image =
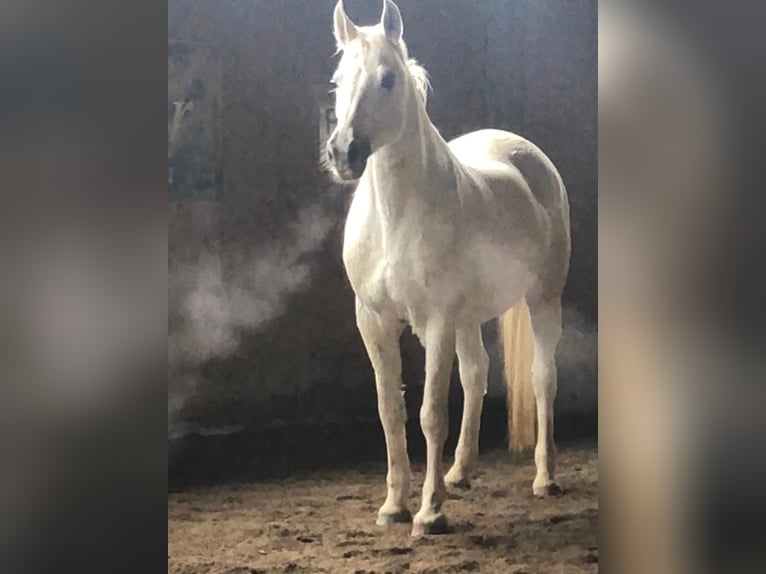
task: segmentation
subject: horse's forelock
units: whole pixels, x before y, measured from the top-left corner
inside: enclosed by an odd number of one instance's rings
[[[392,44],[399,54],[405,65],[405,67],[413,81],[416,92],[424,105],[427,103],[427,99],[428,93],[431,88],[428,72],[425,69],[416,59],[409,58],[407,45],[402,38],[398,43]],[[370,43],[362,34],[355,41],[360,42],[363,50],[369,49]],[[339,47],[337,53],[343,51]]]

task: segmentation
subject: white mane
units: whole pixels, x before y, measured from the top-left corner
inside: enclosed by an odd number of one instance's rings
[[[414,58],[409,58],[408,49],[403,39],[400,39],[397,47],[408,71],[414,83],[415,89],[423,104],[425,106],[427,102],[427,96],[431,86],[427,70]]]
[[[416,92],[421,99],[424,106],[427,104],[427,96],[431,86],[427,70],[414,59],[408,59],[406,62],[408,70],[416,88]]]

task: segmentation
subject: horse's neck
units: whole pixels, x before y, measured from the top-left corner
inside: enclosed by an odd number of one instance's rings
[[[406,123],[401,136],[397,141],[378,150],[370,159],[370,187],[374,196],[374,203],[385,224],[389,226],[395,225],[414,210],[420,209],[431,212],[440,208],[449,208],[456,195],[456,179],[459,168],[446,143],[431,122],[422,104],[413,100],[409,106]],[[414,92],[411,97],[416,98]]]

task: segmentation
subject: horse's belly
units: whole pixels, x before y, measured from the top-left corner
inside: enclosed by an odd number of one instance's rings
[[[534,276],[522,262],[507,262],[503,268],[488,270],[479,276],[478,286],[475,293],[476,316],[480,322],[485,322],[502,314],[523,298],[533,283]]]
[[[477,238],[464,253],[461,266],[465,280],[462,313],[473,319],[484,322],[500,315],[521,300],[535,281],[535,275],[529,264],[529,254],[521,247],[513,248],[507,245],[484,240]]]

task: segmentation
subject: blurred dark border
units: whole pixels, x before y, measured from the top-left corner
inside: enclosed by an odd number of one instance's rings
[[[167,469],[165,360],[167,293],[164,238],[154,241],[155,232],[166,227],[166,134],[163,128],[166,89],[167,9],[164,3],[13,1],[0,5],[0,167],[4,175],[0,208],[0,258],[4,266],[0,329],[0,459],[0,568],[5,572],[126,572],[162,572],[166,567]],[[83,363],[80,381],[95,385],[93,396],[74,401],[56,399],[65,380],[57,381],[57,367],[40,351],[31,319],[39,305],[34,297],[45,255],[64,248],[74,236],[86,250],[102,252],[107,263],[97,269],[110,279],[126,273],[121,289],[110,290],[108,308],[142,308],[147,315],[147,332],[132,340],[114,324],[101,336],[101,355]],[[71,338],[107,317],[84,317],[71,319]]]

